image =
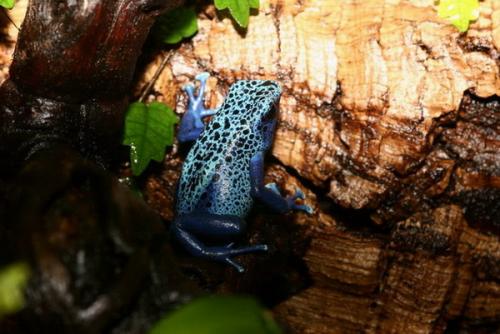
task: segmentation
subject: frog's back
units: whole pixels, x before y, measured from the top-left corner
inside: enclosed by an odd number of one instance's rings
[[[182,215],[203,207],[211,213],[220,214],[245,215],[252,203],[252,199],[250,195],[250,159],[257,153],[263,150],[262,140],[252,127],[258,117],[258,109],[262,107],[256,102],[266,92],[261,88],[263,81],[257,80],[239,81],[231,87],[228,96],[216,114],[209,123],[190,151],[183,166],[182,174],[179,183],[177,198],[177,214]],[[268,89],[275,89],[274,85]]]
[[[183,166],[177,197],[177,214],[183,214],[190,213],[197,209],[216,214],[244,215],[246,211],[241,205],[252,201],[250,194],[250,184],[249,169],[252,152],[229,150],[225,146],[207,144],[202,140],[198,140],[189,154]],[[250,206],[251,203],[242,206]]]
[[[251,186],[249,170],[250,160],[250,155],[238,155],[239,159],[234,159],[230,162],[221,166],[215,172],[209,185],[201,195],[200,199],[196,204],[196,210],[218,215],[229,215],[241,217],[245,217],[251,208],[253,203],[253,199],[251,195]]]

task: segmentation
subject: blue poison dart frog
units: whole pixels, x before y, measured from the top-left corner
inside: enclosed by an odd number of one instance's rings
[[[170,228],[175,238],[193,255],[227,263],[233,266],[240,272],[245,271],[242,266],[233,260],[234,256],[247,253],[267,250],[268,246],[263,244],[237,248],[232,241],[245,231],[246,224],[244,219],[253,205],[253,199],[259,199],[279,213],[285,213],[295,209],[311,213],[311,207],[303,204],[296,204],[296,200],[305,198],[301,190],[297,189],[295,195],[284,198],[275,183],[264,185],[264,154],[272,146],[277,120],[277,114],[281,88],[276,82],[265,80],[241,80],[232,85],[227,97],[221,106],[215,110],[207,110],[204,106],[204,92],[209,73],[202,73],[195,78],[201,83],[196,97],[194,85],[188,85],[184,87],[189,99],[188,109],[182,119],[177,137],[180,142],[196,141],[188,154],[183,167],[177,190],[176,217]],[[229,243],[221,246],[209,246],[200,241],[204,238]],[[201,118],[213,116],[206,126]]]

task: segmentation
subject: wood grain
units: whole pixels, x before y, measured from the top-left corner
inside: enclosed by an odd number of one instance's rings
[[[312,280],[311,286],[276,307],[275,314],[293,333],[402,333],[442,333],[447,328],[495,330],[500,320],[499,272],[500,170],[500,56],[499,44],[500,6],[494,1],[482,1],[479,18],[464,35],[438,16],[433,1],[372,0],[368,1],[261,1],[260,13],[251,17],[249,29],[243,33],[235,28],[230,19],[216,14],[212,6],[200,6],[199,33],[176,51],[153,96],[162,99],[182,112],[187,105],[184,95],[172,96],[172,79],[180,88],[202,70],[212,73],[206,103],[209,108],[219,105],[230,84],[242,78],[265,78],[278,80],[284,88],[280,106],[280,120],[272,153],[277,162],[308,183],[313,197],[306,199],[315,209],[314,216],[295,218],[296,223],[308,226],[311,243],[304,257]],[[162,191],[156,186],[150,201],[170,220],[174,214],[169,209],[173,202],[170,171],[150,178],[148,185],[161,183],[169,189]],[[161,200],[159,193],[168,194]]]

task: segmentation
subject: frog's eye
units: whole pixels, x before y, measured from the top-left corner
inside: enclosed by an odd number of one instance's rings
[[[276,105],[277,104],[272,104],[272,105],[269,111],[264,115],[263,120],[264,121],[270,121],[276,118],[278,109]]]

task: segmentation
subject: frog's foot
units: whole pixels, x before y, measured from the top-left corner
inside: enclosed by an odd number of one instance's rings
[[[196,74],[195,80],[199,81],[200,85],[199,88],[198,93],[195,97],[195,87],[194,85],[190,83],[183,86],[183,90],[188,94],[190,103],[194,103],[204,99],[204,93],[206,88],[206,84],[209,77],[210,76],[208,72],[204,72],[197,75]]]
[[[182,87],[182,88],[188,95],[189,99],[189,103],[191,103],[195,100],[194,93],[195,88],[193,84],[187,84]]]
[[[211,75],[207,72],[202,72],[195,76],[195,79],[199,81],[204,84],[205,84],[208,79],[210,76]]]
[[[244,267],[242,267],[239,263],[235,261],[231,258],[232,256],[261,251],[266,251],[268,250],[268,246],[263,244],[262,245],[258,245],[239,248],[233,249],[231,249],[231,252],[230,256],[223,256],[222,258],[218,258],[217,260],[223,262],[224,262],[234,267],[237,271],[241,273],[245,271]],[[230,249],[233,243],[230,245],[225,246],[226,249]]]
[[[303,200],[305,199],[305,195],[301,189],[300,188],[296,188],[294,196],[290,196],[285,199],[287,200],[289,207],[293,210],[300,211],[304,211],[309,214],[313,214],[313,210],[309,205],[301,204],[296,204],[296,200],[298,199]]]
[[[303,200],[305,199],[305,195],[301,189],[300,188],[296,188],[295,194],[292,196],[287,197],[286,200],[288,207],[292,210],[300,211],[304,211],[308,213],[308,214],[312,214],[313,213],[313,209],[309,206],[304,204],[297,204],[295,203],[297,199]],[[281,196],[281,193],[276,183],[269,183],[264,186],[276,194]]]
[[[245,270],[243,266],[237,262],[228,257],[227,257],[224,259],[226,263],[234,267],[239,273],[243,273]]]
[[[199,81],[200,85],[196,99],[195,97],[194,105],[196,105],[196,111],[200,118],[202,118],[214,115],[217,111],[214,109],[206,109],[204,106],[204,102],[206,86],[207,81],[210,75],[208,72],[202,72],[195,77],[195,79]]]
[[[206,109],[204,106],[204,102],[206,86],[207,80],[209,76],[208,72],[204,72],[196,76],[196,80],[200,81],[199,88],[196,95],[196,89],[194,85],[190,83],[183,86],[183,90],[187,93],[189,99],[188,108],[188,112],[194,117],[202,118],[216,114],[216,109]]]
[[[272,182],[274,183],[269,183],[265,185],[266,188],[272,191],[278,195],[281,195],[280,191],[276,183]]]
[[[293,210],[299,211],[303,211],[309,214],[311,214],[315,211],[309,205],[303,204],[293,204],[292,207]]]
[[[196,79],[200,81],[199,89],[197,95],[195,86],[192,84],[188,84],[183,87],[183,90],[187,93],[189,100],[187,109],[182,118],[178,130],[177,137],[180,142],[196,141],[203,131],[205,126],[205,124],[202,119],[206,117],[214,115],[216,113],[216,109],[206,109],[204,105],[204,95],[206,84],[209,74],[205,72],[196,76]]]
[[[237,248],[232,248],[234,243],[230,244],[222,247],[205,247],[199,244],[193,248],[187,247],[188,249],[193,255],[208,258],[219,262],[223,262],[228,264],[234,267],[237,271],[241,273],[246,270],[237,262],[232,259],[232,257],[245,254],[262,251],[268,251],[268,246],[264,244]]]

